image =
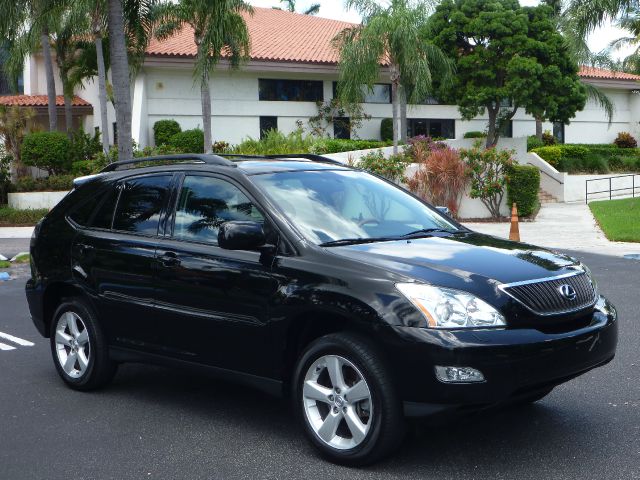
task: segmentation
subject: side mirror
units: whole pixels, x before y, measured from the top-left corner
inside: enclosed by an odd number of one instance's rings
[[[220,226],[218,234],[218,243],[221,248],[232,250],[256,250],[265,245],[266,239],[262,224],[251,221],[227,221]]]
[[[447,207],[443,206],[436,206],[435,208],[442,214],[450,217],[450,211]]]

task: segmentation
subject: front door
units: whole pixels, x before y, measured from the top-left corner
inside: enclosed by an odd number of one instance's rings
[[[230,220],[248,220],[264,222],[264,217],[241,188],[225,178],[199,174],[185,176],[178,194],[173,228],[160,243],[157,254],[156,304],[160,315],[171,319],[172,329],[166,339],[168,351],[179,358],[258,375],[267,375],[269,371],[267,324],[269,304],[278,289],[269,265],[258,251],[231,251],[220,248],[217,241],[219,225]]]

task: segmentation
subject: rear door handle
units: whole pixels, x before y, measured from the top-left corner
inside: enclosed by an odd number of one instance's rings
[[[181,262],[176,253],[171,251],[167,251],[160,255],[159,260],[162,265],[166,267],[171,267],[179,265]]]

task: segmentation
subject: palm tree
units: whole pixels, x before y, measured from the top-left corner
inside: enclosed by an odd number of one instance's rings
[[[118,127],[118,157],[121,160],[133,158],[130,77],[125,29],[122,0],[108,0],[107,4],[109,41],[113,88],[114,100],[114,105],[116,112],[116,120]]]
[[[29,121],[35,117],[35,111],[30,108],[24,108],[16,106],[8,106],[0,105],[0,135],[3,139],[5,148],[12,156],[12,170],[11,174],[13,178],[18,178],[25,175],[25,168],[21,161],[20,152],[20,148],[25,135],[27,131]]]
[[[304,15],[315,15],[319,13],[320,7],[320,3],[313,3],[305,10],[303,12]],[[280,0],[280,3],[284,3],[286,10],[295,14],[296,10],[296,0]],[[275,7],[273,8],[279,9],[279,7]]]
[[[248,58],[250,50],[250,41],[248,29],[242,13],[253,14],[253,8],[243,0],[181,0],[177,5],[168,5],[161,16],[163,20],[157,31],[158,38],[166,38],[187,23],[192,28],[197,51],[193,74],[196,81],[200,83],[205,153],[212,153],[211,116],[210,75],[223,55],[227,56],[232,68],[238,68],[242,62]]]
[[[622,60],[621,68],[627,72],[636,74],[640,73],[640,7],[635,7],[622,16],[616,21],[616,26],[629,32],[629,34],[612,41],[609,47],[613,50],[619,50],[626,47],[632,47],[634,50]]]
[[[346,4],[347,8],[355,8],[363,19],[362,24],[344,29],[333,41],[340,51],[339,71],[340,75],[338,94],[343,102],[357,102],[362,100],[362,86],[371,89],[379,79],[380,71],[384,64],[388,65],[391,83],[393,122],[393,136],[394,154],[398,149],[398,110],[399,96],[409,94],[407,99],[410,103],[424,100],[432,88],[432,80],[436,72],[446,78],[453,69],[451,61],[445,56],[443,52],[429,41],[426,24],[431,10],[425,3],[408,0],[390,0],[388,7],[383,7],[373,0],[347,0]],[[398,91],[404,86],[410,86],[410,92]]]
[[[91,34],[94,42],[96,53],[96,61],[98,80],[98,92],[100,111],[100,126],[103,150],[105,154],[108,153],[110,146],[107,109],[107,91],[106,68],[104,53],[103,38],[107,29],[106,8],[105,0],[89,0],[87,7],[89,13]]]
[[[0,37],[10,40],[11,46],[7,68],[8,72],[13,79],[22,70],[25,58],[40,48],[43,55],[48,102],[48,115],[50,132],[57,130],[56,92],[50,41],[50,27],[57,13],[58,2],[54,0],[28,0],[24,1],[6,0],[0,0]]]

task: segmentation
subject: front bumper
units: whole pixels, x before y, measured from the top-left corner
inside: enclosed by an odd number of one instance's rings
[[[587,371],[608,362],[614,357],[617,344],[618,326],[616,309],[602,296],[587,326],[573,331],[549,334],[533,329],[438,330],[406,327],[392,327],[395,334],[385,347],[394,366],[394,372],[408,415],[420,415],[447,408],[469,406],[484,406],[500,403],[522,395],[558,385]],[[485,378],[485,382],[460,384],[443,383],[435,378],[434,365],[472,367],[481,371]]]

